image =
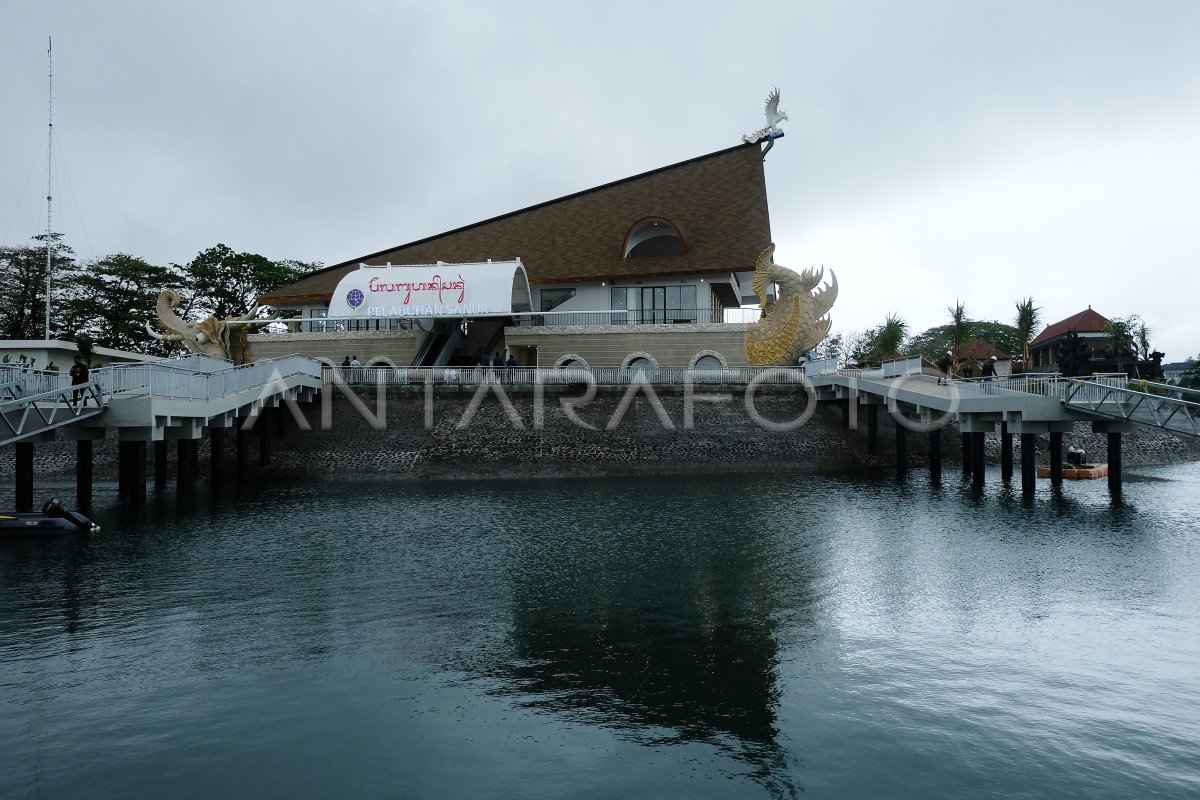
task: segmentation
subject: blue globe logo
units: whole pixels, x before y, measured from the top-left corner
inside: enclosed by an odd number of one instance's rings
[[[362,291],[357,289],[352,289],[347,293],[346,300],[350,307],[355,309],[361,305],[364,301],[364,295]]]

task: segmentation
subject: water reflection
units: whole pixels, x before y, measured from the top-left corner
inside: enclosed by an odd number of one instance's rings
[[[792,796],[797,790],[788,776],[791,758],[777,728],[780,592],[786,578],[769,557],[769,542],[751,511],[733,518],[716,485],[702,483],[675,501],[694,507],[687,526],[678,525],[678,509],[623,508],[621,504],[644,496],[615,487],[578,499],[580,506],[592,509],[586,529],[534,537],[518,546],[513,554],[511,628],[497,659],[481,668],[498,685],[494,692],[515,698],[520,705],[611,728],[623,737],[651,746],[703,742],[748,765],[756,780],[777,795]],[[788,591],[805,593],[793,584]]]
[[[1130,504],[1111,505],[1103,486],[1041,487],[1031,503],[1016,487],[989,482],[982,498],[954,479],[932,488],[919,470],[898,485],[890,475],[537,483],[282,485],[209,496],[202,482],[186,515],[170,492],[154,493],[142,512],[117,507],[114,486],[97,496],[105,534],[0,547],[0,666],[7,672],[0,738],[11,743],[0,786],[26,788],[48,752],[70,752],[44,780],[44,795],[77,796],[104,775],[114,797],[129,774],[121,759],[155,739],[162,749],[138,774],[148,794],[163,794],[183,774],[197,786],[217,758],[295,764],[304,784],[338,768],[346,780],[390,763],[431,796],[444,796],[448,773],[473,757],[492,766],[487,779],[514,797],[522,784],[569,794],[583,764],[599,786],[621,755],[627,786],[679,781],[675,795],[695,795],[686,778],[720,779],[729,796],[791,795],[862,782],[861,796],[916,796],[934,771],[947,786],[973,786],[981,770],[1015,773],[991,794],[1037,780],[1051,797],[1080,780],[1129,788],[1112,764],[1137,763],[1139,786],[1185,762],[1190,750],[1174,744],[1195,710],[1195,532],[1200,471],[1187,482],[1137,483]],[[1108,736],[1095,719],[1125,719],[1135,705],[1139,729]],[[1075,763],[1079,753],[1111,752],[1118,756]],[[1063,742],[1057,762],[1038,742]],[[422,747],[439,758],[403,760]],[[182,767],[179,753],[199,753]]]

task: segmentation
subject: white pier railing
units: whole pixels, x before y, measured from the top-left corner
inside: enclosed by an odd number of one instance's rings
[[[798,367],[754,367],[694,368],[674,366],[646,367],[472,367],[358,367],[344,368],[326,366],[323,372],[323,383],[344,383],[354,385],[403,385],[418,384],[451,385],[476,385],[486,382],[523,386],[592,383],[602,386],[623,385],[638,382],[656,385],[715,384],[801,384],[805,378],[805,370]]]
[[[319,380],[321,376],[321,363],[303,356],[292,355],[255,362],[247,365],[234,366],[219,359],[200,358],[205,360],[184,359],[117,365],[91,372],[93,380],[101,386],[106,394],[117,396],[145,395],[194,400],[209,400],[252,389],[300,375]]]

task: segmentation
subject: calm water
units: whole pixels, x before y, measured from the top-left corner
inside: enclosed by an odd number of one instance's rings
[[[1141,471],[1118,508],[1109,503],[1103,482],[1068,485],[1059,497],[1044,486],[1031,504],[999,488],[996,474],[979,498],[952,478],[933,491],[919,471],[901,486],[891,478],[803,476],[414,485],[374,483],[272,487],[180,511],[168,493],[140,519],[122,519],[107,486],[96,497],[101,536],[0,546],[0,790],[1,797],[796,797],[1200,797],[1200,465]]]

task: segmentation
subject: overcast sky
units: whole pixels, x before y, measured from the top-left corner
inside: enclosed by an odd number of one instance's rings
[[[898,312],[915,332],[947,322],[946,307],[961,299],[971,317],[1012,322],[1015,301],[1032,294],[1047,324],[1091,306],[1108,317],[1140,314],[1152,328],[1152,341],[1172,362],[1200,352],[1200,202],[1200,2],[1020,2],[602,2],[368,1],[0,0],[0,232],[3,244],[22,244],[46,228],[47,36],[54,46],[55,225],[83,259],[124,251],[157,263],[184,263],[217,242],[270,257],[334,263],[738,144],[742,135],[763,127],[763,98],[776,85],[791,121],[765,163],[777,262],[795,268],[821,263],[837,271],[841,294],[832,312],[835,330],[865,329]]]

